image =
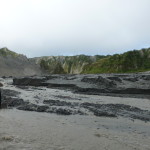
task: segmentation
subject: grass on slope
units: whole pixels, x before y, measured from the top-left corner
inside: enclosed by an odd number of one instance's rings
[[[84,65],[87,64],[91,64],[97,60],[98,60],[105,57],[105,56],[96,55],[95,57],[88,56],[84,55],[78,55],[76,56],[67,56],[63,57],[63,59],[60,57],[55,56],[49,59],[44,59],[46,58],[41,59],[40,63],[41,69],[42,67],[45,71],[46,70],[51,73],[59,73],[57,74],[66,73],[72,73],[73,70],[81,70]]]
[[[100,60],[95,63],[94,63],[90,65],[86,65],[84,68],[82,73],[117,73],[121,73],[136,72],[149,71],[150,69],[150,48],[146,49],[139,50],[129,51],[123,54],[116,54]]]
[[[15,57],[19,56],[20,55],[16,53],[7,49],[8,48],[4,48],[0,49],[0,56],[5,56],[5,57],[9,55]]]

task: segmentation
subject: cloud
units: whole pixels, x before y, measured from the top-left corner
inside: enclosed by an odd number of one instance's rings
[[[120,53],[124,51],[132,49],[136,49],[144,47],[148,47],[150,44],[149,38],[150,40],[150,9],[149,11],[150,1],[148,0],[86,0],[24,0],[6,0],[4,1],[0,0],[0,21],[1,19],[0,28],[0,47],[6,46],[11,49],[17,52],[26,54],[30,57],[36,56],[53,55],[64,55],[87,54],[93,55],[96,54],[107,54]]]

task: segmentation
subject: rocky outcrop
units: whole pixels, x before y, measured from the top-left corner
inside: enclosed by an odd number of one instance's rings
[[[150,81],[149,74],[101,74],[93,75],[95,74],[91,75],[55,75],[47,76],[39,78],[29,77],[31,78],[17,78],[13,80],[13,84],[15,85],[24,86],[29,86],[27,85],[34,86],[45,86],[49,88],[52,88],[67,89],[77,93],[87,94],[106,95],[115,95],[124,96],[143,97],[150,97]]]
[[[46,81],[46,78],[45,78],[40,77],[42,78],[38,77],[40,78],[36,77],[38,78],[31,77],[23,77],[25,78],[20,78],[19,80],[16,78],[13,79],[13,83],[14,85],[29,86],[48,86],[48,84],[43,82]]]
[[[111,87],[115,87],[116,85],[117,84],[113,81],[117,81],[113,79],[114,80],[109,80],[109,78],[105,78],[101,76],[96,77],[98,78],[85,77],[84,76],[82,80],[80,81],[85,82],[92,84],[98,85],[110,88]]]

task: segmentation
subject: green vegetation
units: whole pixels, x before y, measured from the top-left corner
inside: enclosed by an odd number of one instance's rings
[[[41,68],[46,71],[53,74],[77,74],[82,73],[86,74],[107,73],[122,73],[139,72],[150,71],[150,48],[146,48],[148,49],[135,50],[126,52],[122,54],[117,54],[110,56],[111,55],[105,56],[98,55],[92,56],[81,55],[73,56],[60,56],[46,57],[42,57],[42,58],[39,63]],[[10,56],[15,58],[21,55],[16,53],[12,51],[11,51],[6,48],[2,48],[1,50],[0,48],[0,56],[6,57]]]
[[[95,55],[97,56],[76,55],[78,56],[64,56],[48,57],[50,58],[46,57],[43,57],[40,62],[40,65],[42,69],[46,70],[50,73],[55,73],[57,74],[66,73],[70,74],[69,73],[73,74],[71,73],[81,73],[82,70],[85,65],[89,65],[96,61],[101,59],[105,57],[106,56]]]
[[[89,73],[93,74],[98,73],[124,73],[137,72],[150,71],[150,48],[146,49],[138,50],[135,50],[126,52],[122,54],[117,54],[110,56],[111,55],[105,56],[99,56],[101,55],[91,56],[82,55],[74,56],[65,56],[46,58],[41,59],[40,64],[41,68],[48,71],[50,73],[58,73],[56,74],[64,73],[62,74],[67,73],[71,74],[76,73]]]
[[[42,59],[40,62],[40,67],[45,70],[49,72],[49,73],[58,74],[65,74],[64,70],[61,65],[60,62],[56,61],[55,58],[54,59],[50,59],[46,60]]]
[[[122,73],[139,72],[150,71],[150,48],[146,48],[148,49],[135,50],[126,52],[122,54],[109,55],[105,56],[100,55],[90,56],[85,55],[69,56],[52,56],[42,57],[37,59],[37,64],[39,64],[43,70],[45,70],[50,73],[53,74],[78,74],[82,73],[84,74],[111,73]]]
[[[80,55],[76,56],[66,56],[64,60],[64,69],[66,73],[69,73],[75,69],[79,69],[84,63],[89,64],[93,63],[92,62],[92,59],[91,61],[90,56],[83,55]]]
[[[0,50],[0,56],[6,56],[4,57],[9,56],[16,57],[20,55],[16,53],[7,49],[8,48],[3,48],[1,49]]]
[[[123,54],[116,54],[112,56],[109,56],[105,58],[101,59],[96,62],[89,65],[86,65],[83,69],[82,73],[117,73],[122,73],[135,72],[150,71],[150,48],[146,49],[139,50],[129,51]]]

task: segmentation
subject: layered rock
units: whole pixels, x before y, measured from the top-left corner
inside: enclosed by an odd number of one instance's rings
[[[49,88],[69,89],[70,90],[74,92],[87,94],[106,95],[115,95],[124,96],[122,95],[134,96],[138,97],[139,96],[146,96],[150,95],[150,81],[149,74],[98,74],[94,75],[55,75],[47,76],[39,78],[30,77],[28,78],[17,78],[13,80],[13,84],[15,85],[26,86],[30,85],[31,86],[45,86]]]

